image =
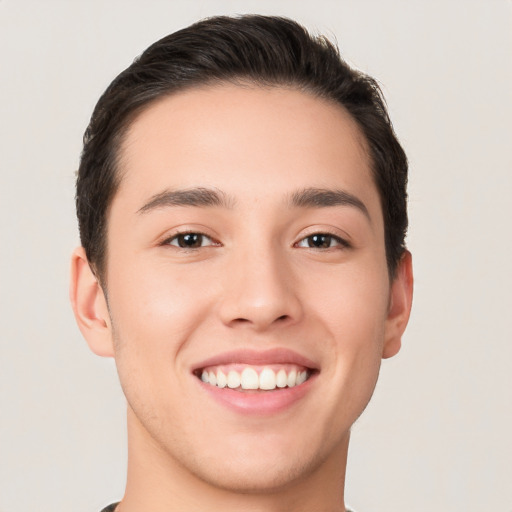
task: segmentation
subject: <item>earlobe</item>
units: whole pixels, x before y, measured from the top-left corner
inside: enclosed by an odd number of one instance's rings
[[[113,357],[114,353],[111,324],[106,299],[102,288],[92,270],[87,259],[84,248],[79,246],[72,254],[70,288],[70,300],[79,329],[86,340],[90,348],[95,354],[106,357]]]
[[[411,253],[406,250],[402,256],[396,271],[396,275],[391,285],[389,310],[386,322],[386,328],[382,356],[384,358],[388,358],[397,354],[401,347],[401,338],[404,332],[408,322],[412,305],[413,289],[413,280],[412,257]]]

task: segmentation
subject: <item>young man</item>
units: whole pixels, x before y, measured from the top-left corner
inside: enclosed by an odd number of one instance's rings
[[[410,311],[412,292],[411,254],[405,249],[407,161],[395,137],[379,89],[372,79],[349,68],[326,39],[311,37],[299,24],[280,18],[249,16],[208,19],[158,41],[113,81],[99,101],[86,132],[77,185],[77,208],[82,246],[73,253],[71,299],[79,327],[94,353],[114,358],[128,405],[129,460],[126,491],[121,503],[105,508],[119,512],[228,511],[344,511],[344,480],[350,428],[370,400],[383,358],[397,354]]]

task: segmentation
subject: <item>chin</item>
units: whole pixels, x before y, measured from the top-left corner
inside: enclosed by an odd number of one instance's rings
[[[308,463],[304,460],[291,459],[290,455],[284,460],[278,460],[274,458],[270,460],[243,460],[233,459],[219,465],[213,470],[203,467],[195,474],[206,483],[219,489],[240,494],[266,494],[281,491],[298,483],[307,475],[311,473],[317,464]]]
[[[189,450],[173,454],[180,458],[182,464],[190,475],[202,481],[210,487],[238,494],[271,494],[295,488],[313,474],[320,471],[322,466],[331,464],[343,466],[342,456],[344,440],[327,443],[325,437],[300,439],[307,442],[294,442],[289,430],[286,436],[271,434],[263,430],[260,435],[232,435],[230,441],[213,443],[209,446],[205,445],[201,446],[189,447]],[[191,458],[192,449],[195,453],[195,457]]]

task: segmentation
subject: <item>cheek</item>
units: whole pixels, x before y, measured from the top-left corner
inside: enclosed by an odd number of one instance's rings
[[[312,298],[312,304],[317,304],[316,317],[329,330],[325,341],[330,344],[329,351],[333,356],[332,365],[329,366],[329,379],[338,400],[342,399],[346,407],[353,408],[356,415],[365,407],[374,389],[380,368],[388,305],[389,287],[386,270],[372,272],[370,266],[364,271],[355,271],[345,275],[337,280],[331,279],[330,294],[325,294],[321,301],[319,296]]]
[[[185,411],[181,401],[186,392],[186,384],[183,377],[187,375],[183,358],[183,348],[191,338],[197,326],[203,323],[208,309],[208,298],[196,288],[200,282],[193,282],[182,272],[170,274],[169,268],[138,263],[119,262],[119,266],[109,274],[109,298],[115,348],[115,359],[121,385],[128,402],[139,418],[156,432],[166,427],[160,420],[167,415],[154,413],[163,409]]]
[[[387,314],[389,297],[389,284],[385,267],[374,264],[372,265],[360,265],[345,269],[340,268],[323,277],[319,274],[311,276],[308,293],[309,303],[325,325],[329,326],[334,338],[344,345],[353,345],[362,348],[370,348],[375,346],[375,341],[382,341]]]
[[[133,333],[148,332],[147,339],[152,338],[149,333],[156,334],[160,331],[165,335],[167,342],[174,339],[180,333],[186,334],[187,327],[195,324],[208,300],[209,293],[203,277],[190,272],[185,272],[182,268],[173,269],[164,262],[157,265],[145,262],[135,263],[127,265],[119,265],[109,276],[109,295],[111,295],[112,315],[119,321],[116,323],[126,326],[125,331]],[[125,270],[128,265],[131,271]]]
[[[129,377],[125,380],[136,382],[138,378],[148,380],[154,386],[168,386],[172,380],[183,369],[182,350],[199,325],[203,324],[213,302],[201,276],[193,278],[182,270],[173,273],[165,264],[153,265],[142,262],[120,262],[109,275],[109,299],[116,351],[116,361],[121,380],[125,374]]]

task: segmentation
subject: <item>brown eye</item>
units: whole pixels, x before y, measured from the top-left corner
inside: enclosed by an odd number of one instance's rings
[[[304,248],[322,249],[337,248],[346,248],[350,247],[349,243],[342,239],[336,236],[332,235],[328,233],[316,233],[306,237],[298,242],[297,246]]]
[[[207,236],[200,233],[183,233],[175,236],[167,242],[171,245],[186,249],[195,249],[206,246],[213,245],[212,240]]]
[[[307,237],[308,247],[315,248],[328,248],[332,246],[333,237],[331,235],[323,234],[316,234],[311,236]]]

